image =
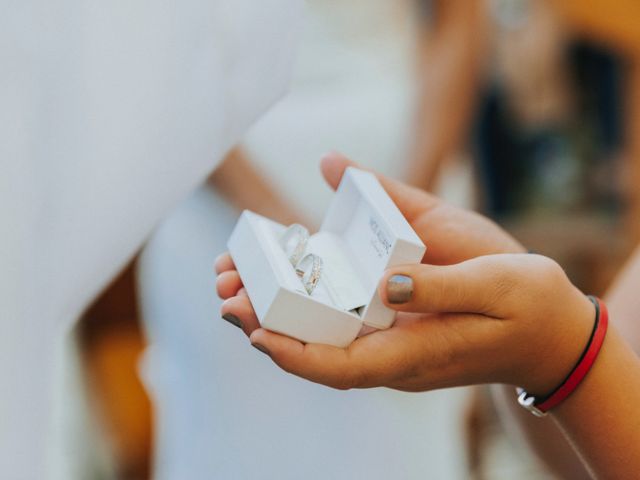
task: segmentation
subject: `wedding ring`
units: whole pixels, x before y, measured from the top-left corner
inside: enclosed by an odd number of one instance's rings
[[[315,254],[307,254],[295,267],[297,275],[301,278],[303,284],[308,294],[311,295],[320,280],[323,264],[321,257]]]
[[[291,224],[286,230],[280,239],[280,244],[287,255],[289,260],[294,267],[299,263],[304,254],[309,237],[309,232],[305,227],[299,224]]]

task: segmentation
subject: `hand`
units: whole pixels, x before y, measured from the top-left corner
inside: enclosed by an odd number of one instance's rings
[[[494,223],[481,215],[449,205],[429,193],[394,180],[378,175],[380,182],[419,236],[429,246],[422,262],[437,265],[454,264],[477,256],[495,253],[516,253],[526,251],[519,243]],[[241,281],[228,254],[219,257],[216,263],[218,293],[223,299],[227,299],[222,308],[223,316],[237,310],[243,319],[243,330],[248,334],[259,326],[242,286]],[[346,168],[350,166],[359,167],[356,163],[337,153],[333,153],[325,157],[321,163],[321,171],[330,187],[336,189]]]
[[[419,236],[428,247],[422,262],[437,265],[446,265],[456,263],[482,255],[498,253],[521,253],[526,251],[515,239],[490,220],[474,212],[449,205],[438,198],[422,190],[378,174],[377,176],[383,187]],[[321,163],[321,170],[329,186],[336,189],[346,168],[350,166],[361,167],[340,154],[334,153],[325,157]]]
[[[408,265],[389,269],[380,285],[381,298],[388,306],[399,311],[395,325],[388,330],[378,331],[358,339],[345,349],[324,345],[308,344],[258,328],[251,333],[251,343],[267,353],[282,369],[307,379],[341,389],[384,386],[407,391],[418,391],[481,383],[505,383],[522,386],[532,393],[545,394],[561,381],[578,358],[589,336],[594,316],[594,306],[568,280],[561,268],[553,261],[537,255],[516,255],[505,254],[480,257],[450,266]],[[243,321],[256,321],[248,299],[241,294],[227,309]],[[401,298],[406,290],[411,294]]]
[[[546,336],[537,344],[532,341],[534,327],[544,329],[531,320],[540,316],[555,319],[558,326],[571,323],[561,321],[563,316],[581,320],[570,324],[582,330],[585,310],[591,310],[590,302],[571,286],[559,267],[547,259],[533,255],[487,257],[448,267],[407,266],[404,273],[420,269],[428,273],[413,285],[416,298],[405,304],[389,306],[401,310],[394,328],[362,337],[345,350],[323,345],[307,345],[261,329],[229,256],[225,255],[217,261],[219,295],[227,299],[222,306],[223,315],[242,326],[254,345],[267,350],[276,363],[286,370],[312,380],[339,388],[363,387],[384,385],[405,390],[419,390],[490,381],[515,383],[521,374],[528,374],[519,383],[534,392],[547,386],[547,370],[559,371],[558,362],[538,362],[545,352]],[[424,260],[430,263],[444,265],[495,252],[524,251],[519,244],[490,221],[476,214],[449,206],[429,194],[380,176],[384,187],[429,248]],[[546,291],[538,297],[543,285],[549,287],[551,292],[571,292],[575,300],[564,311],[550,315],[543,309],[524,304],[522,299],[550,298]],[[341,156],[333,155],[323,160],[322,170],[329,184],[336,187],[345,168],[353,164]],[[520,304],[529,315],[522,315],[507,308]],[[548,332],[554,346],[556,327]],[[573,357],[573,349],[553,349],[567,351],[566,358]],[[524,287],[519,289],[514,287],[518,280]],[[387,303],[386,289],[380,294]],[[472,298],[478,299],[476,304],[470,303]],[[533,282],[523,281],[533,276]],[[564,299],[559,305],[569,305]],[[536,365],[528,365],[532,358]],[[395,268],[384,279],[393,275]],[[470,312],[461,315],[454,312]]]

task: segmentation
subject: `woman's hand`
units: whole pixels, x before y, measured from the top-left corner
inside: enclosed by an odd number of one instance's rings
[[[422,263],[445,265],[456,263],[482,255],[501,253],[521,253],[526,251],[517,241],[492,221],[477,213],[450,205],[423,190],[409,186],[403,183],[378,174],[377,176],[383,187],[419,236],[428,247]],[[337,153],[333,153],[322,159],[321,166],[322,173],[331,188],[336,189],[346,168],[352,166],[360,168],[356,163]]]
[[[387,305],[399,311],[396,324],[391,328],[361,337],[345,349],[323,345],[307,344],[261,329],[229,254],[221,256],[216,263],[218,292],[226,300],[221,308],[225,318],[241,326],[254,345],[266,353],[285,370],[313,381],[339,388],[386,386],[402,390],[414,391],[485,382],[499,382],[523,386],[531,395],[544,395],[560,383],[575,363],[588,340],[594,321],[594,307],[568,280],[559,266],[549,259],[535,255],[508,254],[524,250],[513,239],[488,220],[469,212],[448,206],[428,194],[380,177],[384,187],[429,247],[424,261],[431,264],[400,266],[389,270],[380,283],[380,295]],[[611,324],[597,361],[578,389],[552,412],[554,417],[597,478],[637,478],[640,458],[633,446],[640,443],[640,361]],[[334,155],[322,161],[323,175],[335,187],[349,161]],[[628,292],[638,291],[631,274]],[[602,439],[606,439],[607,448],[602,448]]]
[[[391,269],[382,281],[380,291],[382,299],[392,308],[401,311],[393,328],[363,336],[346,349],[320,345],[305,345],[293,339],[260,329],[251,305],[228,255],[221,257],[216,266],[219,273],[218,292],[226,300],[221,308],[224,317],[243,328],[255,346],[268,352],[273,360],[285,370],[313,381],[339,388],[386,386],[403,390],[422,390],[474,383],[497,382],[520,384],[534,393],[545,393],[568,372],[587,341],[593,319],[593,306],[568,280],[559,266],[550,260],[536,255],[501,255],[476,257],[495,252],[522,251],[522,247],[494,224],[481,216],[445,204],[429,194],[382,177],[381,182],[414,228],[429,247],[424,261],[437,265],[410,265]],[[334,155],[323,160],[323,172],[329,183],[335,187],[349,162],[342,157]]]
[[[476,213],[449,205],[429,193],[378,174],[378,179],[418,235],[428,247],[423,262],[428,264],[445,265],[457,263],[478,256],[497,253],[517,253],[525,251],[523,247],[507,233],[490,220]],[[218,293],[225,301],[221,312],[224,318],[242,329],[247,335],[260,326],[229,255],[223,253],[216,262],[217,282]],[[359,167],[356,163],[337,153],[332,153],[323,158],[321,165],[322,174],[331,188],[336,189],[340,182],[346,168],[350,166]]]
[[[399,311],[396,323],[392,328],[361,337],[345,349],[322,345],[305,344],[259,328],[251,334],[251,342],[267,352],[282,369],[310,380],[341,389],[385,386],[401,390],[416,391],[480,383],[507,383],[522,386],[532,393],[546,394],[564,378],[580,355],[589,337],[595,313],[592,303],[570,283],[559,266],[547,258],[535,255],[504,255],[481,257],[450,266],[407,265],[389,270],[380,284],[380,296],[388,306]]]

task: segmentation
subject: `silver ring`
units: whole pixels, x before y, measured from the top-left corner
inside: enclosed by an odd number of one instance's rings
[[[311,295],[319,282],[322,272],[323,262],[320,256],[313,254],[307,254],[296,266],[296,274],[300,277],[305,288],[308,294]]]
[[[304,255],[309,237],[309,231],[303,226],[297,223],[289,226],[280,238],[280,244],[287,255],[289,260],[294,267],[296,266]]]

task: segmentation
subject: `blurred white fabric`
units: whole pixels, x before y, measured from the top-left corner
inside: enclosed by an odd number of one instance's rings
[[[293,77],[292,89],[286,97],[280,102],[251,129],[244,144],[270,180],[297,206],[318,222],[327,208],[331,193],[318,173],[318,160],[330,150],[338,150],[356,160],[395,177],[403,175],[413,125],[415,100],[414,73],[416,66],[416,21],[413,12],[413,0],[315,0],[309,2]]]
[[[464,479],[465,475],[461,410],[466,400],[462,389],[413,394],[384,389],[341,391],[310,383],[281,371],[270,359],[250,346],[243,333],[220,318],[212,265],[217,254],[222,251],[236,216],[215,193],[202,188],[180,206],[162,225],[146,248],[140,262],[143,308],[151,343],[143,363],[144,376],[155,402],[156,428],[155,479],[160,480],[206,480],[214,478],[241,480],[309,480]]]
[[[50,420],[55,346],[81,311],[136,250],[161,216],[200,183],[233,142],[286,89],[302,1],[298,0],[142,0],[138,1],[4,0],[0,17],[0,247],[0,476],[13,480],[46,478],[52,474],[45,461]]]
[[[220,319],[213,264],[215,257],[226,249],[226,241],[238,215],[214,192],[204,187],[175,209],[153,236],[142,255],[139,268],[143,312],[151,344],[144,362],[144,373],[155,400],[157,416],[155,470],[157,480],[229,478],[240,480],[413,479],[432,478],[452,480],[466,477],[461,422],[465,393],[462,389],[411,395],[384,389],[339,392],[295,378],[281,371],[266,357],[251,347],[241,331]],[[291,92],[253,127],[243,143],[263,170],[297,208],[317,222],[325,210],[331,195],[317,169],[319,157],[329,149],[338,149],[371,166],[398,177],[402,169],[411,123],[413,91],[412,81],[414,29],[409,3],[380,0],[310,0]]]

